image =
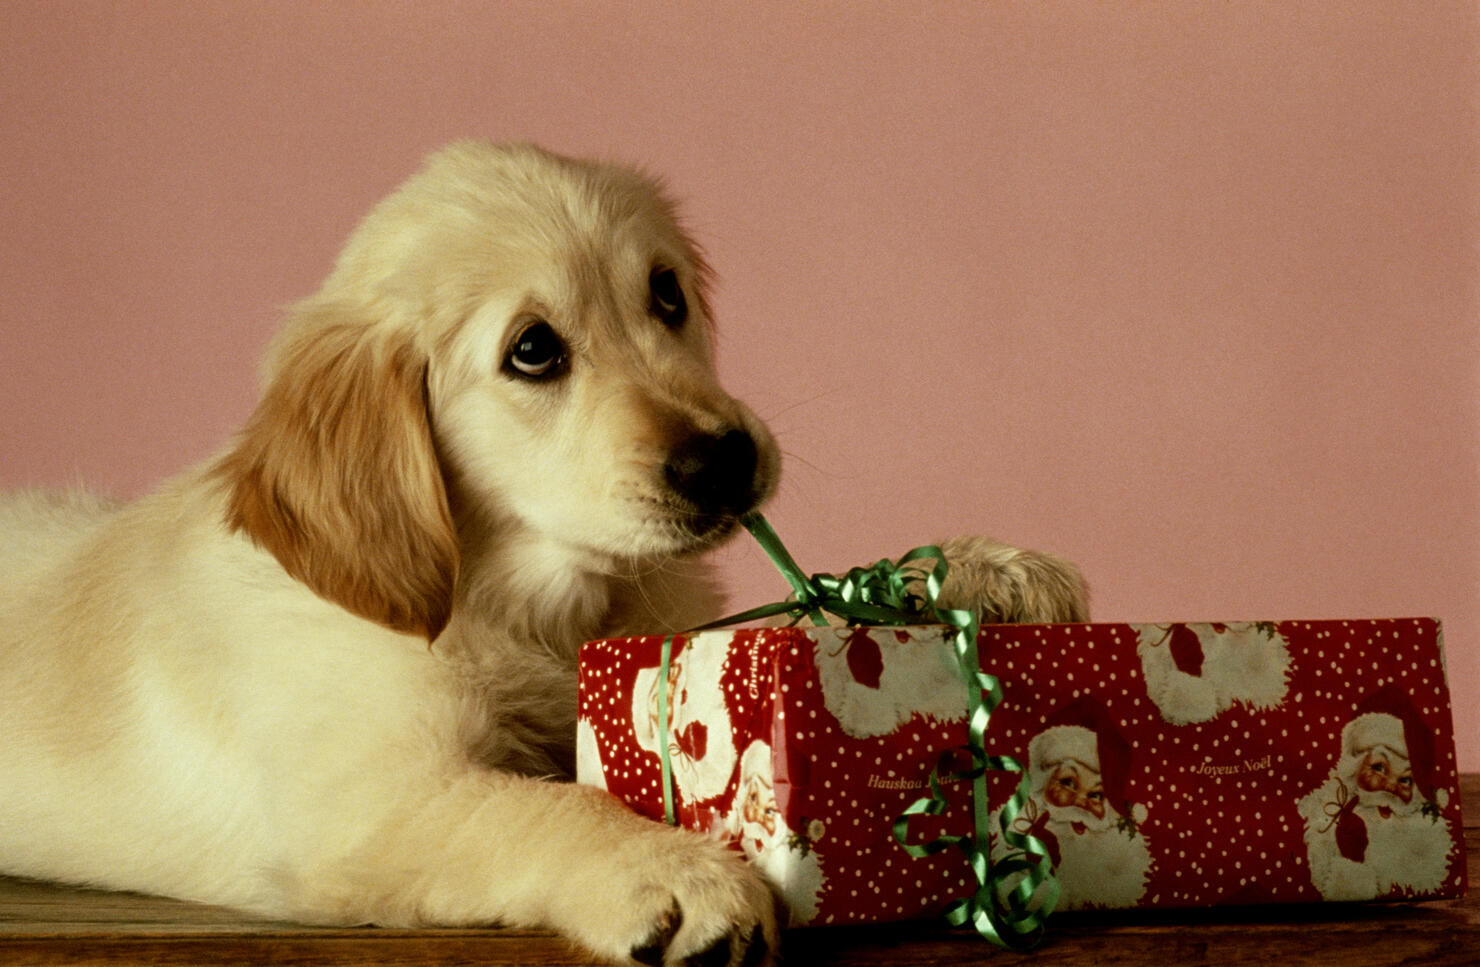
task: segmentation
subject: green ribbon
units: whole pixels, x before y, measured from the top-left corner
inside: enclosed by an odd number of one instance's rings
[[[663,642],[657,687],[658,691],[658,708],[659,750],[661,769],[661,779],[664,803],[665,822],[670,825],[677,825],[677,821],[674,798],[672,791],[672,765],[668,739],[669,732],[668,687],[672,647],[674,636],[669,634]]]
[[[803,573],[766,520],[754,511],[741,520],[794,591],[786,601],[760,606],[703,626],[696,631],[790,614],[793,625],[808,616],[816,626],[827,626],[826,611],[854,624],[884,625],[945,624],[953,628],[953,648],[968,697],[967,744],[943,752],[928,779],[930,794],[910,804],[892,825],[895,839],[910,856],[918,858],[955,848],[963,851],[979,887],[972,895],[955,901],[945,912],[950,924],[973,927],[984,938],[1004,948],[1027,949],[1040,943],[1046,922],[1058,900],[1059,890],[1045,846],[1035,837],[1011,829],[1031,794],[1030,778],[1013,757],[986,755],[985,738],[990,715],[1004,697],[998,679],[981,671],[977,647],[979,617],[969,610],[937,608],[936,603],[949,568],[943,552],[934,545],[917,546],[894,561],[880,560],[870,567],[853,569],[841,576]],[[949,804],[942,785],[969,781],[972,787],[973,825],[971,832],[914,844],[909,841],[909,823],[920,815],[940,816]],[[987,772],[1010,771],[1022,774],[1016,790],[999,814],[1000,832],[1009,850],[1007,858],[994,864],[990,855],[990,813]],[[664,640],[659,687],[660,758],[662,762],[665,815],[670,824],[675,822],[667,737],[667,672],[673,636]],[[934,560],[930,570],[909,563]],[[965,768],[953,768],[965,755]]]

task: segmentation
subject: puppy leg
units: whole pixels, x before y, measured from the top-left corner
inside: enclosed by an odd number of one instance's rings
[[[778,946],[774,901],[769,889],[739,854],[704,836],[639,817],[601,790],[498,773],[474,773],[455,780],[417,806],[385,816],[376,835],[356,846],[350,856],[330,857],[299,872],[295,899],[301,915],[320,920],[398,925],[475,925],[496,923],[514,927],[554,929],[600,957],[619,964],[669,965],[695,963],[723,967],[769,965]]]
[[[1073,564],[1050,554],[1016,548],[987,538],[967,536],[949,540],[940,545],[950,567],[938,602],[945,607],[978,610],[983,622],[1014,623],[1082,622],[1089,620],[1088,589],[1079,571]]]

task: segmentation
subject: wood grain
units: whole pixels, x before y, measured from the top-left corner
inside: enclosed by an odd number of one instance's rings
[[[965,967],[1039,962],[1061,967],[1136,965],[1338,965],[1342,967],[1475,967],[1480,964],[1480,899],[1473,893],[1463,900],[1410,904],[1318,905],[1293,907],[1058,915],[1052,919],[1048,938],[1037,953],[1018,954],[995,949],[972,935],[930,923],[790,930],[783,945],[787,964],[828,967]],[[35,965],[215,964],[276,964],[306,967],[352,967],[356,965],[550,965],[554,967],[588,967],[594,961],[551,933],[511,930],[400,930],[311,928],[246,918],[226,909],[139,895],[66,888],[0,877],[0,964]],[[1466,775],[1461,782],[1470,881],[1480,885],[1480,775]]]

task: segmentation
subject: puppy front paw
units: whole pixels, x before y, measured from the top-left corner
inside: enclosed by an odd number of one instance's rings
[[[717,939],[696,953],[684,954],[678,935],[684,923],[682,908],[676,901],[674,906],[660,919],[650,940],[634,948],[630,955],[632,960],[646,967],[662,967],[675,963],[690,967],[761,967],[774,962],[772,944],[763,928],[757,926],[745,931],[732,927]]]
[[[1089,620],[1088,588],[1078,569],[1068,561],[1050,554],[1017,548],[987,538],[967,536],[951,539],[940,545],[950,567],[937,604],[943,607],[978,611],[984,623],[1030,623],[1083,622]]]
[[[627,858],[616,875],[611,909],[597,912],[591,925],[598,934],[582,939],[592,949],[615,959],[651,967],[762,967],[774,964],[779,941],[775,896],[743,857],[718,842],[685,830],[657,827],[633,844],[638,855]]]

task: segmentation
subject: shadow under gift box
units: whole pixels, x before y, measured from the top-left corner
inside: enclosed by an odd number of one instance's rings
[[[988,722],[986,753],[1015,757],[1029,775],[1032,793],[1013,826],[1034,835],[1050,854],[1061,887],[1058,909],[1456,898],[1467,890],[1457,772],[1439,623],[1431,619],[1219,623],[990,625],[978,636],[982,667],[1000,679],[1005,697]],[[677,822],[733,841],[785,896],[794,924],[872,922],[932,916],[977,888],[963,855],[955,849],[916,860],[894,840],[893,823],[921,795],[942,752],[966,742],[966,692],[946,627],[746,628],[675,636],[666,680],[661,680],[662,635],[590,642],[581,650],[577,780],[607,789],[643,815],[665,817],[659,745],[668,744]],[[912,842],[971,830],[971,782],[948,785],[945,815],[911,823]],[[990,776],[992,828],[1022,776],[1004,772]],[[666,688],[667,729],[659,727],[659,688]],[[1007,857],[1001,836],[992,836],[993,862]]]

